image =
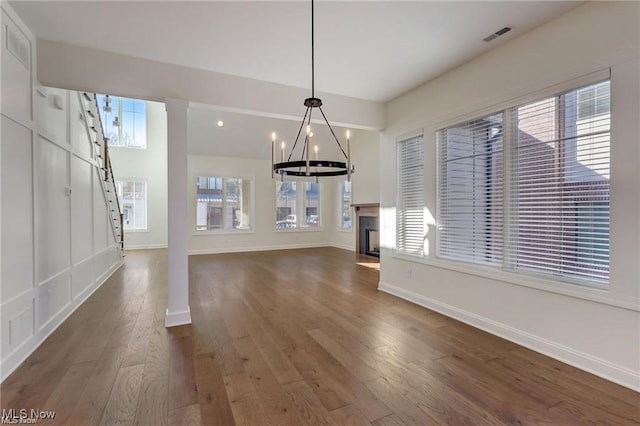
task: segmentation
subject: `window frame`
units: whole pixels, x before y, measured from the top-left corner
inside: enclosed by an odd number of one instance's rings
[[[123,231],[126,233],[143,233],[150,232],[149,223],[149,184],[147,178],[124,177],[114,178],[115,182],[116,193],[122,210],[123,218]],[[119,192],[120,185],[124,184],[125,182],[144,183],[145,193],[145,228],[125,228],[125,203],[122,197]]]
[[[337,225],[336,227],[339,232],[352,233],[354,228],[353,223],[354,215],[353,206],[352,208],[353,200],[353,181],[344,180],[338,181],[337,200],[337,219],[336,217]],[[350,218],[348,227],[343,227],[342,225],[344,222],[344,196],[345,192],[344,190],[347,183],[350,187],[349,196],[349,216]]]
[[[427,213],[435,216],[437,200],[435,196],[438,175],[435,171],[437,152],[435,145],[435,130],[477,117],[493,113],[557,94],[608,79],[611,80],[612,98],[615,91],[615,82],[609,67],[570,79],[563,78],[555,83],[546,83],[533,88],[529,85],[490,100],[483,105],[454,110],[433,120],[425,120],[397,130],[396,135],[401,135],[412,131],[418,127],[424,127],[426,153],[425,164],[428,170],[432,171],[433,184],[425,188],[427,195]],[[511,271],[437,258],[436,259],[434,250],[422,257],[408,256],[398,252],[394,249],[390,251],[392,258],[412,264],[419,264],[463,274],[486,280],[487,284],[504,285],[516,285],[533,289],[637,311],[638,307],[637,299],[616,293],[618,285],[614,288],[611,284],[607,289],[589,287],[555,279],[548,279],[539,275],[532,276],[524,272],[515,273]],[[612,121],[612,135],[615,131],[614,122]],[[615,108],[615,103],[612,99],[612,113]],[[615,205],[614,197],[612,197],[611,207]],[[390,235],[390,243],[396,236]]]
[[[144,147],[125,145],[113,145],[110,138],[108,144],[109,149],[120,149],[143,150],[149,149],[149,122],[148,105],[146,101],[142,100],[113,95],[109,95],[112,98],[117,98],[117,116],[120,121],[120,125],[118,126],[118,141],[122,140],[123,122],[123,113],[122,100],[128,100],[137,103],[142,103],[145,108],[144,116],[145,126]],[[104,132],[107,139],[106,130],[107,123],[104,122],[103,116],[105,113],[102,106],[98,100],[99,113]],[[108,95],[103,94],[95,94],[99,97],[103,97]],[[114,106],[112,106],[113,111]]]
[[[255,233],[255,180],[254,176],[238,176],[224,173],[206,172],[192,173],[192,205],[195,212],[191,215],[191,222],[190,227],[192,236],[197,236],[251,234]],[[207,229],[197,230],[197,215],[198,193],[197,188],[198,178],[213,178],[222,179],[222,191],[226,194],[226,179],[239,179],[248,181],[250,186],[249,195],[250,210],[248,215],[250,226],[248,229],[225,228],[223,223],[223,227],[218,229]],[[224,210],[224,201],[223,203],[223,212]]]
[[[439,249],[435,258],[426,259],[425,263],[434,264],[443,267],[468,273],[473,270],[477,271],[475,274],[556,292],[561,288],[563,293],[574,295],[610,289],[610,278],[605,282],[580,278],[570,275],[559,275],[515,267],[511,257],[512,241],[512,229],[518,226],[518,222],[513,222],[510,210],[512,201],[510,193],[514,190],[512,184],[513,153],[515,140],[514,134],[517,130],[514,119],[515,113],[518,109],[539,101],[560,97],[572,92],[578,92],[582,89],[608,81],[611,82],[611,75],[607,72],[598,72],[556,87],[512,101],[493,109],[467,115],[463,118],[455,119],[434,128],[434,135],[438,138],[441,130],[452,127],[459,123],[498,113],[504,114],[504,147],[505,155],[503,160],[504,172],[504,193],[503,204],[505,212],[503,218],[504,231],[502,240],[503,252],[502,264],[498,267],[474,264],[472,261],[458,260],[440,257]],[[439,156],[436,162],[437,207],[436,211],[437,223],[441,223],[440,196],[441,165]],[[438,229],[436,235],[437,247],[440,243],[440,230]],[[560,126],[562,119],[556,116],[556,126]],[[439,140],[436,152],[440,151]],[[611,106],[609,112],[595,115],[610,114]],[[611,214],[609,203],[609,219]]]

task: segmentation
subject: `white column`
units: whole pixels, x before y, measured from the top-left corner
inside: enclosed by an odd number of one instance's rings
[[[168,294],[165,326],[170,327],[191,323],[188,295],[188,209],[187,133],[189,102],[175,99],[166,99],[165,104],[167,113],[168,141]]]

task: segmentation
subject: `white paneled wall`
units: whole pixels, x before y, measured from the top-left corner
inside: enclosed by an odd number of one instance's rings
[[[3,380],[122,263],[121,253],[112,228],[100,170],[94,154],[92,135],[85,122],[84,106],[77,92],[40,87],[34,77],[35,42],[32,36],[4,1],[2,7],[1,83],[2,101],[0,153],[1,219],[2,226],[0,252],[0,375]]]

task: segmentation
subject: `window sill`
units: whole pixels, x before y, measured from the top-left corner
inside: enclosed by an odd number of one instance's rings
[[[147,147],[136,147],[120,146],[116,146],[110,145],[108,146],[109,150],[128,150],[145,151],[149,148]]]
[[[321,227],[300,227],[298,228],[290,228],[278,229],[274,229],[273,232],[278,233],[286,233],[307,232],[321,232],[325,230]]]
[[[421,264],[494,280],[510,284],[518,285],[558,294],[582,299],[640,312],[640,302],[630,297],[622,297],[614,295],[606,288],[594,287],[598,284],[585,285],[575,284],[567,281],[555,280],[526,273],[525,271],[519,272],[506,271],[478,265],[442,259],[406,255],[393,250],[393,257],[397,259]]]

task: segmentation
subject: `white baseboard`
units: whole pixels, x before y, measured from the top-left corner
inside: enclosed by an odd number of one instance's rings
[[[308,243],[304,244],[298,244],[286,245],[270,246],[248,247],[236,247],[214,248],[201,249],[189,250],[187,254],[191,255],[216,254],[229,253],[250,252],[263,251],[282,250],[295,249],[312,248],[325,247],[329,247],[330,245],[326,243]]]
[[[167,248],[167,244],[158,244],[138,245],[126,245],[126,242],[125,244],[125,251],[134,250],[138,250],[159,249],[165,249]]]
[[[168,309],[166,310],[165,325],[166,328],[177,326],[191,324],[192,322],[190,313],[190,309],[188,306],[186,311],[171,312],[171,314]]]
[[[333,243],[335,244],[331,244],[331,246],[337,248],[353,252],[355,252],[355,247],[353,246],[341,244],[337,244]]]
[[[380,281],[378,289],[432,310],[513,342],[603,378],[634,390],[640,392],[640,372],[629,369],[591,355],[531,334],[515,328],[441,302],[391,284]]]

